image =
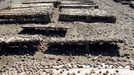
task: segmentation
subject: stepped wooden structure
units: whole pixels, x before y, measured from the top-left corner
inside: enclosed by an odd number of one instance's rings
[[[35,32],[39,30],[41,33],[45,33],[42,31],[51,30],[55,30],[57,31],[62,30],[66,31],[70,28],[69,27],[64,25],[60,25],[61,22],[81,22],[94,23],[98,22],[111,23],[115,23],[116,21],[116,15],[110,12],[104,10],[98,9],[98,5],[91,0],[49,0],[23,0],[22,3],[23,4],[14,4],[9,6],[9,9],[4,10],[0,11],[0,21],[1,25],[3,23],[13,24],[20,23],[25,24],[21,26],[23,30],[27,30],[31,32]],[[80,38],[82,37],[73,37],[69,38],[65,37],[56,37],[58,38],[51,37],[47,37],[43,35],[41,36],[34,35],[36,36],[30,35],[12,36],[7,37],[7,36],[0,37],[0,44],[7,44],[6,46],[13,44],[17,45],[18,43],[23,45],[25,44],[27,45],[33,43],[40,43],[38,44],[44,43],[38,47],[49,47],[49,45],[60,44],[65,44],[70,45],[74,44],[77,45],[81,44],[85,45],[94,44],[101,44],[105,43],[110,44],[114,44],[118,46],[123,50],[123,48],[121,45],[125,43],[125,40],[117,35],[113,35],[107,36],[109,35],[108,31],[104,31],[106,36],[107,37],[100,37],[104,34],[96,35],[94,35],[90,34],[93,36],[86,37]],[[60,11],[58,18],[58,22],[51,23],[52,16],[55,12],[54,11],[55,7],[59,7]],[[93,29],[92,33],[98,34],[97,33],[94,28]],[[50,23],[48,24],[40,24],[42,23]],[[122,55],[123,55],[123,53],[119,53]],[[112,29],[111,27],[110,31]],[[103,29],[102,32],[103,34]]]
[[[122,13],[122,16],[116,17],[114,13],[107,11],[99,9],[99,5],[92,0],[20,0],[7,0],[5,4],[9,4],[4,6],[0,5],[0,10],[4,8],[9,8],[0,11],[0,25],[14,24],[21,25],[21,27],[22,31],[17,34],[11,35],[0,35],[0,57],[1,61],[5,62],[4,66],[0,64],[2,67],[2,71],[0,71],[0,75],[39,75],[54,75],[52,74],[61,75],[90,75],[94,74],[99,75],[101,74],[106,75],[117,75],[121,74],[128,75],[134,74],[133,67],[131,68],[133,62],[127,53],[128,52],[126,48],[127,42],[129,37],[127,37],[128,33],[124,31],[128,31],[130,30],[121,26],[119,24],[123,25],[124,22],[120,22],[126,20],[128,22],[131,20],[127,20],[127,14]],[[54,30],[55,33],[61,34],[65,32],[65,36],[60,37],[58,36],[52,36],[42,35],[39,33],[44,33],[49,31]],[[125,4],[130,4],[131,7],[134,8],[134,0],[113,0]],[[54,51],[54,54],[62,52],[63,50],[63,55],[54,55],[52,54]],[[117,18],[124,18],[117,22],[117,25],[115,25]],[[20,33],[26,30],[26,34]],[[67,52],[70,53],[66,56],[65,56]],[[75,29],[75,25],[79,24]],[[63,32],[55,32],[60,30]],[[5,3],[1,0],[0,3]],[[117,27],[122,27],[121,30]],[[28,33],[33,31],[33,34]],[[9,57],[4,56],[9,54]],[[107,5],[106,8],[111,7]],[[13,61],[10,62],[9,60],[12,60],[13,57]],[[75,47],[77,49],[71,49]],[[35,53],[38,49],[38,51],[35,55]],[[56,52],[57,49],[60,52]],[[51,52],[49,57],[49,51]],[[64,58],[68,58],[65,61]],[[38,52],[41,50],[42,53]],[[10,57],[11,53],[13,56]],[[117,8],[116,10],[115,12],[117,12]],[[120,58],[117,56],[121,56]],[[42,54],[45,53],[46,55]],[[82,54],[79,56],[77,55]],[[80,58],[80,60],[77,59]],[[84,56],[84,61],[83,59]]]

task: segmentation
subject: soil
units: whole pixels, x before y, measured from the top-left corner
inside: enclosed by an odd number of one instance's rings
[[[99,5],[99,9],[102,9],[111,12],[115,14],[117,18],[117,22],[115,23],[92,23],[76,22],[70,23],[58,22],[58,15],[59,13],[58,8],[56,8],[54,9],[54,13],[52,17],[52,22],[56,24],[61,24],[66,26],[70,26],[70,27],[67,31],[66,35],[64,36],[67,38],[75,38],[75,37],[79,38],[84,37],[88,37],[86,38],[93,36],[95,37],[114,36],[114,34],[117,34],[119,38],[120,37],[124,37],[125,41],[126,39],[126,44],[128,48],[126,49],[127,55],[123,56],[119,56],[118,53],[119,53],[118,49],[111,54],[109,54],[113,51],[109,51],[107,50],[103,51],[98,49],[95,51],[87,51],[82,48],[86,46],[81,45],[79,46],[72,45],[66,48],[67,49],[61,48],[60,48],[57,50],[49,49],[44,52],[36,51],[35,50],[34,54],[28,54],[29,52],[26,53],[22,55],[17,54],[17,52],[13,54],[7,51],[4,52],[8,54],[2,54],[1,55],[2,51],[0,51],[0,71],[3,72],[11,70],[9,69],[14,69],[14,66],[12,65],[18,66],[18,64],[16,63],[23,64],[23,63],[30,64],[30,66],[34,66],[29,63],[30,62],[41,62],[46,63],[42,65],[44,66],[48,66],[46,65],[52,66],[57,65],[61,63],[68,64],[72,63],[75,65],[79,65],[77,64],[83,65],[88,64],[95,65],[103,63],[107,64],[111,64],[115,66],[118,65],[124,67],[128,65],[134,70],[134,34],[133,30],[134,26],[133,27],[134,21],[134,9],[130,7],[127,5],[123,5],[119,3],[117,3],[112,0],[93,0]],[[21,27],[22,24],[4,24],[0,25],[0,34],[1,36],[6,35],[19,35],[19,33],[23,30]],[[75,49],[74,51],[73,48],[78,48],[83,49],[79,51]],[[15,67],[15,69],[19,69],[21,67]],[[99,47],[100,46],[94,45],[95,47]],[[40,64],[36,64],[36,68],[38,65]],[[58,47],[62,47],[64,46],[60,46]],[[52,36],[47,36],[50,37]]]

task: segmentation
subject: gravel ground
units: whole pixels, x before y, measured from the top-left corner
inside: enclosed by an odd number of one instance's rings
[[[99,5],[99,9],[103,9],[107,11],[109,11],[115,14],[117,18],[117,22],[115,24],[105,23],[86,23],[82,22],[64,23],[58,22],[57,19],[59,13],[57,8],[53,10],[55,11],[53,16],[52,21],[53,23],[62,24],[66,26],[70,26],[65,36],[67,38],[73,38],[78,37],[76,38],[87,37],[92,37],[90,36],[98,37],[111,36],[112,38],[112,35],[118,35],[118,37],[123,37],[126,41],[127,46],[128,44],[129,49],[126,49],[129,55],[124,56],[122,57],[114,55],[105,55],[107,56],[100,55],[96,55],[88,53],[85,51],[79,51],[81,52],[80,54],[77,50],[75,55],[70,54],[75,51],[68,51],[71,53],[66,55],[67,51],[63,50],[62,52],[62,50],[54,52],[53,50],[51,51],[47,50],[44,53],[37,51],[32,55],[28,54],[21,55],[17,54],[12,54],[2,55],[0,51],[0,71],[3,72],[11,70],[9,69],[14,69],[14,64],[19,65],[15,63],[20,62],[18,63],[23,64],[23,62],[26,62],[26,64],[29,62],[44,62],[43,66],[47,66],[51,61],[50,67],[51,66],[58,64],[60,62],[64,63],[65,64],[72,63],[76,65],[78,64],[82,65],[84,64],[88,64],[97,65],[98,63],[102,63],[115,65],[119,65],[123,67],[127,66],[128,64],[131,68],[129,69],[134,69],[134,52],[133,45],[134,45],[133,41],[134,41],[133,34],[134,32],[131,30],[133,30],[134,18],[134,9],[130,8],[129,6],[116,3],[112,0],[93,0]],[[18,35],[22,30],[21,25],[19,24],[10,24],[8,25],[0,25],[0,34],[1,36],[6,35]],[[32,66],[34,66],[30,64],[30,68]],[[19,70],[15,70],[18,72],[19,72]],[[38,63],[36,67],[39,65]]]

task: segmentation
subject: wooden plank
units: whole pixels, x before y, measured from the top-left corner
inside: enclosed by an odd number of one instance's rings
[[[24,29],[29,29],[42,30],[67,30],[68,28],[68,27],[60,25],[22,25],[21,27]]]
[[[43,7],[36,7],[34,8],[25,8],[17,9],[5,10],[0,12],[0,17],[4,17],[5,15],[5,17],[10,16],[25,16],[28,15],[26,16],[35,15],[41,15],[39,14],[44,15],[48,15],[51,10],[49,8]],[[48,9],[49,9],[49,10],[48,11]]]
[[[102,22],[111,23],[115,23],[116,22],[116,18],[115,14],[109,12],[104,10],[96,9],[77,9],[71,8],[73,9],[61,9],[59,21],[71,22],[78,21],[86,22],[90,23],[95,22]]]
[[[111,39],[101,38],[97,37],[99,38],[50,38],[49,40],[49,44],[80,44],[78,43],[82,44],[95,43],[113,43],[111,42],[116,43],[121,43],[126,42],[122,39]]]
[[[62,4],[58,7],[61,9],[62,8],[98,8],[98,5],[94,4],[90,3],[92,4],[88,3],[90,4],[85,3],[87,4],[77,3],[71,3],[69,4]]]
[[[24,42],[37,42],[38,41],[39,42],[43,40],[40,36],[36,35],[16,35],[14,36],[0,36],[0,43],[4,43],[8,44],[10,43],[21,42],[19,43]]]
[[[108,12],[108,11],[97,9],[75,9],[71,8],[69,9],[61,9],[61,10],[60,14],[67,15],[76,15],[85,16],[83,15],[87,16],[91,15],[92,16],[110,16],[114,14]]]
[[[46,7],[50,8],[54,8],[54,7],[53,3],[39,3],[35,4],[12,4],[9,8],[13,9],[20,8],[25,8],[38,7],[44,7],[48,8]]]
[[[61,4],[66,3],[94,3],[94,1],[92,0],[61,0],[61,2],[60,0]]]
[[[54,3],[59,1],[57,0],[25,0],[21,3],[25,4],[36,3]]]
[[[50,22],[51,21],[50,16],[52,13],[52,9],[48,7],[49,8],[43,7],[35,7],[31,8],[20,8],[16,9],[4,10],[0,12],[0,23],[5,23],[3,24],[8,23],[39,23]]]

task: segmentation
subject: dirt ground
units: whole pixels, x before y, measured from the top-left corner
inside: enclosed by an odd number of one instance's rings
[[[55,12],[53,16],[53,23],[61,24],[65,25],[70,26],[65,36],[67,38],[83,37],[87,37],[87,38],[92,36],[101,37],[106,36],[107,33],[109,33],[108,37],[109,36],[113,34],[118,34],[118,37],[124,37],[126,41],[126,43],[128,47],[126,52],[128,52],[128,55],[124,56],[118,56],[118,50],[117,52],[113,52],[113,54],[112,55],[110,51],[106,51],[101,54],[100,53],[102,52],[98,51],[92,53],[88,53],[88,51],[79,51],[70,49],[66,50],[68,49],[63,50],[64,48],[58,51],[48,50],[47,50],[43,53],[39,51],[32,52],[34,53],[32,54],[27,54],[30,52],[28,52],[24,54],[20,54],[16,52],[11,54],[9,50],[9,53],[7,50],[3,55],[3,51],[0,51],[0,70],[1,72],[5,71],[9,69],[9,67],[12,67],[12,65],[18,62],[26,62],[33,61],[42,62],[46,63],[42,65],[53,65],[61,63],[61,62],[67,64],[67,63],[80,64],[89,64],[96,65],[99,63],[111,64],[116,65],[125,66],[129,64],[130,66],[131,64],[131,68],[134,69],[134,36],[133,28],[134,20],[134,9],[133,9],[127,5],[123,5],[119,3],[116,3],[112,0],[93,0],[99,5],[99,9],[103,9],[107,11],[111,12],[115,14],[117,18],[117,22],[113,24],[107,23],[86,23],[82,22],[66,23],[57,22],[57,18],[59,13],[57,8],[55,8]],[[20,24],[11,24],[7,25],[7,24],[5,25],[0,25],[0,34],[1,36],[6,35],[16,35],[21,34],[22,29]],[[95,31],[99,31],[98,33]],[[81,49],[83,47],[82,45]],[[25,35],[27,35],[26,33]],[[105,54],[106,53],[108,54]]]

